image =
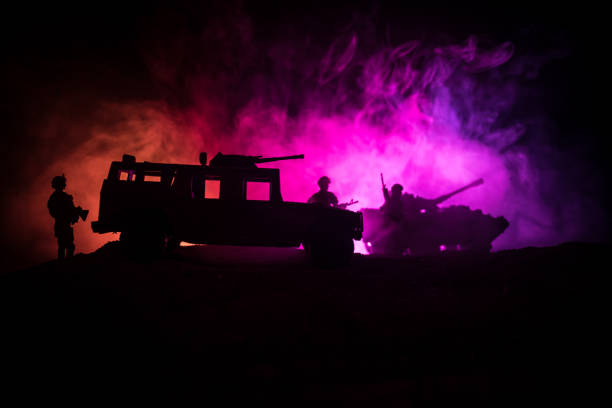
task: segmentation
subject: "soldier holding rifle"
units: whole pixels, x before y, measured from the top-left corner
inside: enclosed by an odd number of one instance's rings
[[[322,176],[318,181],[318,183],[320,190],[312,195],[307,202],[311,204],[315,204],[327,207],[334,207],[338,206],[338,200],[334,193],[328,191],[331,180],[326,176]]]
[[[73,197],[63,191],[66,187],[66,179],[64,175],[57,176],[52,179],[52,186],[55,190],[50,197],[47,204],[50,215],[55,219],[54,232],[58,242],[58,259],[62,259],[73,256],[75,248],[74,241],[74,237],[72,225],[78,222],[79,216],[84,222],[89,212],[88,210],[84,210],[80,207],[75,207],[73,201]]]
[[[399,184],[393,184],[390,195],[389,192],[384,182],[384,178],[381,172],[381,178],[383,193],[385,201],[381,209],[385,214],[388,217],[392,220],[398,222],[402,221],[403,217],[402,196],[403,187]]]

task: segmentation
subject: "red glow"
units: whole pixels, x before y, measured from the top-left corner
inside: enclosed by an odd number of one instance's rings
[[[46,123],[41,133],[51,135],[68,131],[65,154],[41,167],[27,192],[14,198],[12,208],[30,214],[22,230],[34,251],[51,258],[55,252],[52,222],[44,206],[51,192],[49,182],[54,175],[65,173],[67,177],[67,192],[74,195],[75,203],[91,210],[90,219],[97,220],[100,188],[111,161],[120,159],[124,153],[134,154],[138,161],[197,163],[199,152],[206,151],[211,158],[217,153],[275,156],[305,153],[305,159],[266,164],[280,169],[283,200],[304,202],[317,188],[317,180],[324,174],[331,178],[331,189],[342,203],[355,198],[362,208],[379,208],[383,201],[379,174],[383,173],[388,184],[401,183],[405,191],[426,197],[434,197],[447,193],[481,177],[486,183],[450,199],[446,204],[465,204],[496,216],[503,215],[509,219],[515,233],[502,235],[494,244],[500,247],[516,246],[526,242],[545,242],[561,238],[541,226],[517,227],[518,214],[527,213],[545,226],[553,223],[547,205],[538,198],[538,178],[527,155],[521,151],[500,153],[500,148],[523,133],[524,127],[519,123],[493,131],[487,125],[510,104],[512,89],[486,93],[469,73],[495,68],[509,60],[513,47],[508,43],[487,51],[479,50],[473,37],[461,45],[425,49],[416,42],[409,42],[396,47],[384,47],[354,64],[359,45],[358,37],[352,35],[343,48],[335,41],[318,66],[318,83],[312,93],[304,92],[300,112],[289,116],[287,106],[267,102],[265,92],[255,92],[250,101],[231,116],[231,127],[224,121],[229,115],[222,101],[206,92],[216,78],[192,77],[194,105],[176,110],[164,102],[100,103],[98,111],[90,117],[76,119],[53,118]],[[449,79],[455,74],[462,80],[456,82],[465,96],[495,93],[494,104],[487,99],[469,107],[469,129],[458,119],[459,114],[450,95]],[[75,228],[77,251],[88,252],[119,236],[93,234],[89,223],[78,223]],[[361,69],[352,94],[342,87],[334,85],[354,65]],[[169,75],[176,70],[158,62],[154,70]],[[265,84],[267,89],[283,89],[281,79]],[[350,98],[356,99],[351,108],[335,109]],[[358,243],[357,250],[365,253],[364,243]],[[470,137],[476,128],[480,138]],[[26,218],[16,213],[15,218]]]

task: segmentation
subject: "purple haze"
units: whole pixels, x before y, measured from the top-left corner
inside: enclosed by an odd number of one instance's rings
[[[404,191],[430,198],[445,194],[482,177],[485,183],[448,200],[444,205],[464,204],[510,220],[510,228],[493,243],[494,249],[551,244],[587,237],[599,207],[587,197],[563,188],[563,170],[568,157],[546,143],[548,117],[537,112],[526,117],[512,114],[524,86],[520,80],[537,76],[537,68],[560,56],[517,56],[512,43],[480,44],[476,36],[456,41],[384,43],[359,30],[343,32],[331,43],[316,42],[307,35],[294,34],[267,42],[255,39],[250,19],[243,16],[221,19],[196,36],[177,34],[149,44],[142,50],[162,98],[157,100],[98,101],[95,114],[77,118],[70,113],[75,104],[70,95],[59,96],[55,114],[52,110],[36,129],[45,143],[29,154],[36,176],[30,188],[13,196],[8,217],[22,221],[19,240],[44,258],[52,258],[55,248],[51,221],[44,207],[50,191],[48,184],[53,175],[67,173],[68,190],[83,207],[92,209],[91,219],[97,219],[99,191],[110,162],[129,152],[139,160],[196,163],[199,152],[267,155],[305,154],[305,160],[270,163],[281,168],[283,199],[304,202],[317,188],[316,181],[324,174],[332,179],[331,189],[342,201],[359,200],[351,209],[379,207],[383,201],[379,174],[383,172],[387,185],[402,183]],[[89,224],[78,224],[75,230],[78,251],[90,251],[118,236],[92,234]],[[528,130],[541,134],[538,144],[517,143]],[[45,145],[62,153],[50,163]]]
[[[274,164],[283,170],[282,188],[285,200],[304,201],[315,191],[317,179],[324,174],[332,178],[331,188],[342,201],[359,200],[358,208],[379,207],[382,203],[380,172],[390,186],[400,182],[406,191],[431,198],[447,193],[483,176],[485,184],[450,199],[445,204],[465,204],[496,216],[503,215],[511,221],[511,229],[494,243],[497,249],[531,244],[544,244],[564,240],[551,227],[554,223],[546,204],[540,201],[533,181],[538,179],[526,154],[520,151],[501,151],[518,139],[524,131],[524,124],[512,123],[503,128],[493,127],[497,117],[514,104],[515,86],[506,77],[493,75],[483,76],[483,72],[491,72],[512,59],[513,47],[508,43],[480,49],[474,37],[468,38],[463,44],[431,47],[412,41],[393,47],[382,47],[369,54],[359,53],[359,38],[355,33],[333,43],[320,61],[302,80],[311,82],[312,88],[299,88],[300,108],[298,114],[290,115],[286,104],[272,104],[265,97],[272,91],[292,93],[282,88],[283,82],[263,82],[260,92],[238,111],[226,150],[235,153],[277,155],[304,153],[307,160]],[[461,113],[456,105],[458,96],[463,104]],[[279,65],[291,66],[292,62],[280,60]],[[524,222],[524,215],[538,222]]]

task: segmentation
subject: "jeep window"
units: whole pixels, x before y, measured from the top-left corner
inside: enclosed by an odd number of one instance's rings
[[[161,175],[149,174],[145,174],[144,177],[144,181],[147,182],[157,182],[157,183],[161,182]]]
[[[205,179],[204,193],[205,191],[204,198],[207,199],[219,199],[220,197],[220,180],[212,179]]]
[[[246,181],[246,199],[253,201],[270,201],[270,181]]]
[[[133,177],[134,173],[133,171],[125,170],[120,170],[119,173],[119,180],[124,181],[133,181]]]

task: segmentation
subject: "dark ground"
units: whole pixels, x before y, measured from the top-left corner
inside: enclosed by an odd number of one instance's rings
[[[54,261],[0,277],[4,389],[18,393],[23,401],[36,397],[69,399],[84,395],[88,400],[111,399],[126,391],[135,399],[178,398],[192,392],[205,399],[299,402],[327,401],[344,405],[408,406],[429,403],[491,406],[575,401],[582,403],[594,399],[604,381],[595,368],[603,365],[603,297],[603,276],[610,271],[603,262],[609,246],[573,243],[547,248],[528,248],[483,255],[456,253],[438,257],[394,259],[357,256],[351,266],[339,269],[312,268],[300,250],[208,247],[184,247],[162,259],[146,262],[123,258],[114,242],[95,252],[60,263]]]

